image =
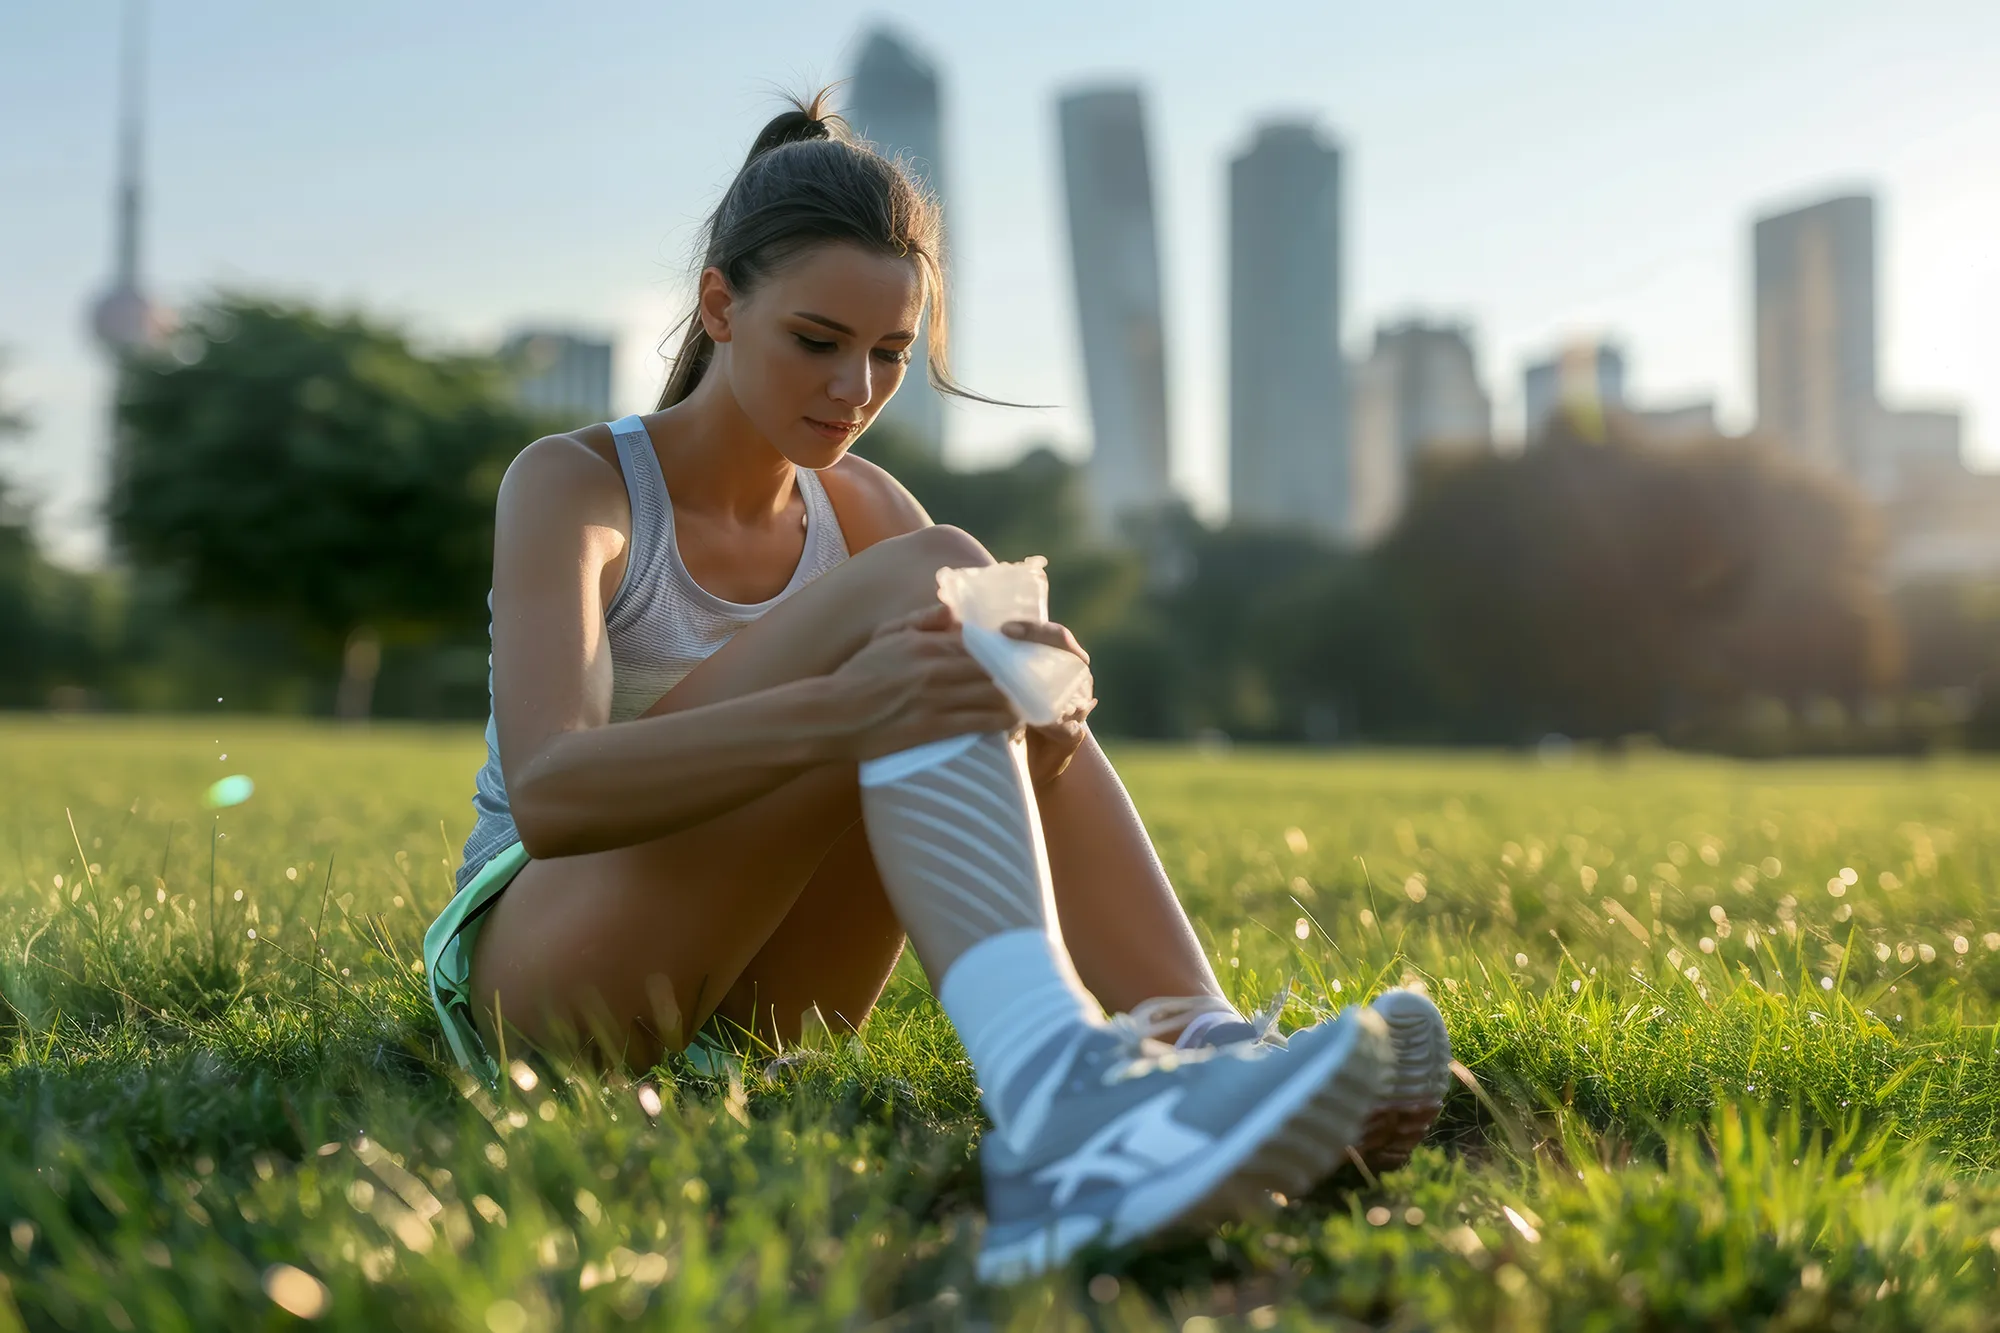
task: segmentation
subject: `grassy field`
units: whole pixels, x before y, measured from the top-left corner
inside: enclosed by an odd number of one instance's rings
[[[2000,767],[1962,763],[1733,764],[1659,756],[1551,767],[1499,756],[1199,756],[1178,750],[1115,752],[1225,980],[1247,1007],[1297,976],[1288,1025],[1407,981],[1428,986],[1478,1087],[1455,1089],[1434,1144],[1390,1177],[1339,1179],[1272,1216],[1140,1248],[1087,1254],[1068,1274],[1006,1292],[970,1281],[979,1228],[976,1095],[961,1052],[908,961],[862,1038],[822,1042],[783,1064],[675,1061],[641,1082],[531,1076],[496,1101],[445,1065],[416,962],[422,928],[448,896],[481,743],[471,729],[339,731],[222,717],[210,722],[0,721],[0,1328],[234,1329],[287,1327],[299,1313],[352,1329],[957,1327],[1916,1328],[2000,1328]],[[246,804],[211,813],[201,794],[231,772],[256,781]]]

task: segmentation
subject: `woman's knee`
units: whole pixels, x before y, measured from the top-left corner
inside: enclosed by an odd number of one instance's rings
[[[918,609],[935,602],[938,569],[975,567],[996,564],[994,557],[976,539],[962,529],[948,525],[933,525],[880,542],[864,554],[872,556],[893,612]]]
[[[898,561],[934,576],[936,569],[948,567],[960,568],[989,565],[997,562],[977,539],[963,529],[950,525],[933,525],[887,540],[881,545],[894,548]]]

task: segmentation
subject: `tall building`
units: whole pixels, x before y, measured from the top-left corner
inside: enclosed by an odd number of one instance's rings
[[[867,32],[852,72],[850,98],[844,114],[857,133],[892,157],[900,155],[935,196],[943,198],[940,82],[935,67],[892,32],[878,27]],[[910,351],[911,362],[900,387],[877,420],[905,435],[935,459],[942,457],[944,427],[942,402],[927,375],[928,317]]]
[[[1582,423],[1601,422],[1606,414],[1625,407],[1626,360],[1620,347],[1605,341],[1577,340],[1545,360],[1528,364],[1523,370],[1523,395],[1525,407],[1525,438],[1530,448],[1540,440],[1560,408],[1565,410]]]
[[[1669,446],[1701,443],[1715,439],[1720,435],[1713,399],[1698,399],[1675,405],[1632,409],[1627,414],[1648,442],[1656,445]]]
[[[1881,484],[1886,463],[1873,446],[1877,411],[1875,259],[1875,205],[1872,196],[1852,194],[1757,220],[1754,227],[1754,345],[1758,430],[1791,451],[1868,484]]]
[[[571,333],[537,329],[517,331],[502,346],[500,356],[513,372],[516,400],[529,411],[577,426],[611,419],[613,343]]]
[[[1128,519],[1154,513],[1169,500],[1169,429],[1160,268],[1151,177],[1141,97],[1137,87],[1118,86],[1076,91],[1060,99],[1059,114],[1075,292],[1092,422],[1093,447],[1087,475],[1092,517],[1100,537],[1120,536]]]
[[[157,343],[173,328],[171,312],[146,296],[141,281],[140,247],[143,218],[142,158],[144,105],[143,84],[144,46],[144,12],[142,0],[126,0],[123,19],[120,129],[113,276],[110,286],[89,310],[90,326],[101,347],[114,358]]]
[[[1406,501],[1411,476],[1423,454],[1442,448],[1491,448],[1491,402],[1480,381],[1469,328],[1462,325],[1410,320],[1378,327],[1371,356],[1358,367],[1352,388],[1352,536],[1361,543],[1373,542],[1393,526]]]
[[[1955,408],[1903,409],[1882,409],[1876,418],[1872,441],[1877,456],[1885,462],[1897,485],[1923,477],[1961,475],[1967,471],[1963,451],[1963,417]]]
[[[1352,535],[1352,500],[1347,373],[1340,347],[1341,154],[1309,124],[1275,123],[1264,125],[1230,167],[1230,508],[1232,521],[1307,530],[1340,540]]]

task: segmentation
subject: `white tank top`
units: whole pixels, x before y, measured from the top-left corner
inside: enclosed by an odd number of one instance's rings
[[[794,469],[807,514],[803,555],[788,584],[776,596],[753,605],[726,601],[701,588],[686,570],[674,538],[673,513],[657,457],[641,419],[634,414],[610,424],[630,501],[632,529],[625,570],[605,615],[613,674],[611,724],[636,719],[744,626],[849,556],[843,533],[818,475],[808,469]],[[500,766],[497,727],[490,710],[486,734],[488,758],[475,779],[475,824],[465,846],[456,882],[463,889],[491,857],[518,840]],[[492,661],[489,653],[489,709],[493,690]]]

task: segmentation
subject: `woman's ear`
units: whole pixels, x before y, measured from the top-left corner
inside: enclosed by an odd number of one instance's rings
[[[726,278],[718,268],[711,266],[704,269],[700,275],[697,312],[705,331],[714,343],[722,344],[731,341],[731,318],[736,298]]]

